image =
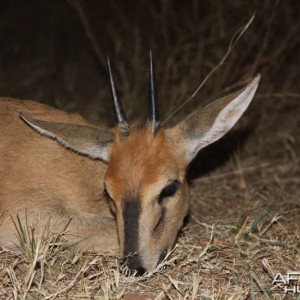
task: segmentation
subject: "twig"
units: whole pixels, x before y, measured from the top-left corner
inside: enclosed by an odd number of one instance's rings
[[[232,38],[227,51],[218,65],[215,66],[208,74],[200,84],[192,95],[178,107],[171,113],[162,121],[162,125],[165,123],[179,111],[196,96],[199,91],[213,74],[222,66],[229,55],[235,46],[248,28],[253,21],[255,17],[254,13],[248,22],[248,23],[237,31],[235,33]]]
[[[262,292],[266,299],[270,299],[270,298],[266,290],[261,284],[253,271],[251,269],[250,274],[251,277],[258,287]]]
[[[268,19],[268,23],[267,30],[264,37],[263,43],[259,50],[258,54],[256,56],[254,64],[252,65],[252,69],[250,73],[251,74],[253,74],[255,69],[257,68],[258,63],[262,57],[265,50],[268,44],[269,39],[270,37],[271,29],[271,25],[275,17],[275,13],[277,8],[280,1],[281,0],[277,0],[274,6],[270,16]]]
[[[256,95],[256,98],[271,98],[269,97],[278,98],[296,98],[296,99],[300,98],[300,94],[298,93],[288,92],[284,92],[282,93],[261,93]]]
[[[88,270],[90,266],[85,263],[84,265],[79,271],[70,283],[65,287],[55,292],[54,294],[49,295],[44,299],[54,299],[59,295],[73,288],[78,279],[78,277],[82,274],[83,274]]]
[[[92,49],[95,53],[96,57],[98,58],[99,62],[103,67],[106,66],[106,57],[103,53],[95,36],[91,28],[89,21],[84,12],[82,6],[80,2],[80,0],[67,0],[68,3],[75,9],[82,24],[85,30],[86,36],[90,42]]]
[[[233,171],[227,172],[212,176],[198,178],[198,179],[193,180],[193,182],[208,181],[206,180],[218,179],[227,177],[231,175],[240,175],[241,171],[239,170],[235,170]],[[243,169],[243,173],[251,171],[254,171],[260,168],[264,168],[269,166],[271,164],[269,163],[263,163],[263,164],[251,166]]]
[[[198,258],[200,258],[202,257],[206,254],[212,243],[214,238],[214,225],[212,225],[212,227],[210,239],[206,246],[203,250],[199,255]]]

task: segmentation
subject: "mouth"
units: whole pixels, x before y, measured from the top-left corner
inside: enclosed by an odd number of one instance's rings
[[[124,268],[123,273],[127,276],[143,276],[146,272],[147,271],[142,264],[138,255],[133,255],[135,256],[128,256],[123,258],[121,262],[121,264]],[[169,248],[165,248],[160,254],[159,259],[156,265],[156,267],[165,259],[169,252]]]
[[[142,265],[140,261],[138,256],[136,255],[137,256],[132,256],[126,257],[122,259],[121,263],[124,268],[124,274],[127,276],[133,276],[131,275],[138,276],[142,276],[146,271],[146,270]]]

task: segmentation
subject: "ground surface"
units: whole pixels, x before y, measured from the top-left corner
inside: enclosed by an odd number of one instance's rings
[[[63,245],[64,233],[58,236],[46,231],[43,239],[31,248],[24,241],[24,253],[16,254],[4,249],[0,250],[0,299],[286,299],[297,299],[292,292],[285,294],[283,284],[272,284],[277,273],[284,275],[291,271],[300,272],[300,172],[299,168],[300,128],[300,54],[299,1],[255,1],[244,3],[240,1],[192,1],[184,6],[180,1],[129,2],[114,1],[106,5],[96,1],[85,2],[71,1],[34,1],[25,4],[13,2],[2,4],[0,28],[0,61],[1,65],[0,84],[0,96],[10,96],[41,101],[68,111],[78,111],[90,120],[111,125],[113,121],[104,61],[107,54],[113,57],[119,87],[129,119],[143,117],[147,91],[147,59],[149,48],[153,51],[156,61],[160,94],[161,113],[164,118],[193,93],[205,77],[224,57],[233,34],[248,22],[256,10],[256,17],[224,62],[204,85],[195,98],[168,121],[167,125],[173,124],[200,105],[243,85],[258,72],[262,73],[262,80],[257,94],[249,109],[231,133],[218,142],[202,151],[190,166],[189,177],[191,184],[191,217],[182,231],[174,250],[158,269],[142,277],[127,277],[118,271],[118,257],[74,252]]]

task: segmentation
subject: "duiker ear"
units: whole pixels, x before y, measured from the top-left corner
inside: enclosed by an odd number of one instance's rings
[[[185,147],[186,157],[189,162],[196,156],[199,150],[221,138],[225,134],[229,131],[238,120],[247,108],[251,101],[255,93],[259,83],[260,77],[259,73],[246,88],[241,91],[235,93],[221,99],[217,100],[201,109],[194,112],[186,119],[173,128],[169,129],[170,133],[173,137],[179,136],[183,138],[183,142]]]
[[[109,161],[110,152],[114,137],[113,131],[90,125],[84,125],[64,123],[60,123],[37,120],[21,114],[20,115],[24,122],[41,134],[54,139],[65,147],[74,151],[75,152],[86,155],[92,158],[100,159],[105,161]]]

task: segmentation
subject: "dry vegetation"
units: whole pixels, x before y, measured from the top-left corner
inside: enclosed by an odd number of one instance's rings
[[[253,103],[234,130],[220,141],[204,150],[192,164],[189,173],[191,184],[191,218],[181,233],[174,250],[158,268],[142,277],[125,276],[119,269],[117,257],[111,254],[104,256],[88,253],[78,253],[63,242],[68,230],[59,234],[52,233],[50,228],[36,228],[34,232],[30,225],[15,223],[20,239],[20,254],[0,249],[0,299],[283,299],[297,299],[295,294],[284,295],[283,285],[272,285],[274,274],[300,270],[300,173],[299,169],[300,103],[300,52],[299,1],[190,1],[186,4],[181,1],[111,1],[108,5],[97,1],[35,1],[17,6],[12,2],[2,5],[0,28],[1,54],[0,95],[35,99],[69,111],[79,111],[91,120],[113,124],[104,61],[107,53],[114,59],[119,87],[131,120],[144,114],[147,86],[147,66],[148,52],[151,47],[155,57],[160,91],[160,106],[164,119],[177,107],[191,96],[209,72],[222,61],[233,35],[249,21],[255,11],[256,16],[226,60],[206,82],[196,96],[165,124],[170,126],[198,106],[242,85],[257,72],[262,73],[262,81]]]

